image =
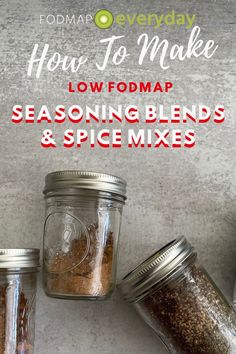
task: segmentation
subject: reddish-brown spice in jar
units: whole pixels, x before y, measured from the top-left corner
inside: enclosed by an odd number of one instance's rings
[[[60,251],[50,262],[48,268],[47,282],[46,285],[48,290],[52,293],[60,295],[67,294],[85,296],[104,296],[109,292],[111,285],[113,254],[113,236],[112,232],[109,232],[105,244],[101,246],[101,241],[97,232],[97,227],[91,225],[89,229],[90,245],[85,259],[80,263],[81,258],[85,254],[87,246],[87,236],[83,235],[79,239],[74,239],[71,243],[70,251],[65,253],[66,252]]]

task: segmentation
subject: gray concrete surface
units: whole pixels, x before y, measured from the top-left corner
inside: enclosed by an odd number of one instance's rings
[[[119,175],[128,181],[128,200],[124,212],[119,255],[118,275],[119,279],[131,268],[165,243],[179,235],[185,234],[198,250],[200,259],[228,298],[232,299],[233,286],[236,275],[236,240],[235,236],[236,222],[235,97],[235,52],[233,53],[232,42],[235,36],[236,1],[173,1],[157,2],[149,0],[143,1],[94,1],[0,0],[0,115],[1,152],[0,157],[0,235],[1,247],[41,247],[44,215],[44,204],[41,192],[44,184],[44,176],[51,171],[61,169],[85,169],[102,171]],[[221,103],[226,107],[226,122],[218,126],[212,124],[196,127],[198,138],[196,148],[189,150],[184,149],[176,150],[109,150],[82,148],[45,150],[40,147],[41,134],[46,125],[24,124],[17,126],[11,123],[11,111],[14,104],[34,104],[38,107],[45,103],[52,109],[58,103],[69,105],[79,103],[83,106],[98,103],[106,104],[135,103],[141,106],[155,102],[166,104],[207,104],[211,106]],[[134,13],[161,12],[172,8],[178,11],[195,13],[204,39],[214,39],[220,46],[212,60],[194,59],[182,63],[177,61],[166,73],[154,62],[140,68],[135,62],[129,61],[116,68],[110,66],[105,72],[99,72],[90,61],[79,74],[51,73],[44,72],[39,80],[26,77],[27,63],[35,43],[49,43],[52,50],[73,56],[86,52],[91,57],[101,58],[97,41],[111,34],[126,34],[126,43],[130,50],[134,50],[136,39],[144,30],[137,26],[120,29],[114,27],[104,32],[92,25],[75,27],[39,26],[39,14],[94,13],[105,6],[115,13],[124,12]],[[100,303],[56,301],[48,298],[44,295],[39,282],[36,323],[36,354],[142,354],[167,353],[160,342],[116,292],[110,301]],[[67,81],[91,80],[118,81],[125,80],[130,81],[151,80],[158,81],[173,80],[174,90],[168,95],[95,94],[69,95],[66,89]],[[178,30],[164,27],[156,32],[163,38],[169,38],[171,43],[186,41],[188,31],[184,29]],[[70,124],[58,126],[54,124],[52,128],[59,136]],[[144,29],[151,36],[155,31],[151,28]]]

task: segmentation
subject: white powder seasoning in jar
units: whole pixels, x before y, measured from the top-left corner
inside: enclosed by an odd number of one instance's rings
[[[236,354],[236,314],[202,266],[198,263],[196,253],[188,241],[183,237],[172,242],[157,252],[126,276],[121,283],[121,289],[126,300],[132,303],[141,316],[160,337],[172,354]]]

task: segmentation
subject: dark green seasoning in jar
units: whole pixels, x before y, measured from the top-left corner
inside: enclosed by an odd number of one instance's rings
[[[198,262],[196,252],[186,239],[182,237],[170,243],[150,257],[125,277],[120,286],[125,299],[132,303],[141,316],[159,336],[172,354],[236,354],[236,314],[207,273]]]

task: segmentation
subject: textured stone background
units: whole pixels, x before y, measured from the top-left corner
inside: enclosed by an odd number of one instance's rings
[[[109,172],[124,177],[128,183],[128,201],[124,211],[118,270],[119,279],[135,265],[161,246],[178,235],[185,234],[196,247],[203,263],[228,298],[232,299],[233,285],[236,274],[235,248],[236,210],[235,195],[236,191],[235,128],[235,55],[232,51],[232,41],[235,37],[235,23],[236,1],[172,1],[158,2],[149,0],[143,1],[112,1],[0,0],[0,90],[0,114],[1,144],[0,203],[1,247],[41,247],[44,212],[44,204],[41,191],[43,187],[45,174],[53,170],[64,169],[85,169]],[[141,105],[155,102],[163,103],[167,106],[174,103],[187,104],[207,104],[214,107],[218,102],[226,105],[227,119],[223,125],[215,126],[210,124],[196,128],[198,139],[196,148],[189,150],[107,150],[83,148],[44,150],[40,147],[41,134],[46,125],[23,125],[16,126],[11,123],[11,111],[14,104],[46,104],[52,109],[57,103],[89,105],[96,103],[119,104],[135,103]],[[70,75],[57,72],[52,74],[44,72],[39,80],[26,77],[27,63],[35,43],[50,43],[51,52],[57,51],[73,56],[87,53],[92,58],[100,59],[98,40],[112,34],[126,34],[126,45],[134,52],[136,39],[144,30],[152,36],[154,32],[153,28],[128,27],[119,29],[114,27],[107,31],[98,30],[94,25],[84,26],[39,26],[39,14],[56,14],[89,13],[94,14],[99,8],[108,8],[115,13],[126,12],[133,13],[162,12],[172,8],[181,13],[195,13],[204,39],[214,39],[219,45],[218,51],[210,61],[201,58],[173,64],[164,74],[156,61],[140,68],[131,60],[117,68],[109,66],[106,72],[99,72],[90,61],[79,74]],[[40,283],[39,290],[36,323],[36,354],[71,354],[75,353],[120,354],[166,353],[162,345],[128,305],[124,304],[117,291],[109,302],[98,303],[57,301],[48,298],[43,294]],[[96,94],[69,95],[66,90],[66,81],[91,80],[151,81],[172,80],[175,88],[169,95],[142,95]],[[169,38],[171,43],[185,43],[189,31],[163,27],[155,32],[163,38]],[[70,125],[52,126],[58,135]]]

